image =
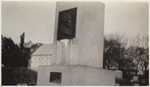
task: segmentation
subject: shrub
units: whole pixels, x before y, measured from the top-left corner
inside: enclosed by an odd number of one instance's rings
[[[2,84],[5,85],[17,85],[19,83],[30,85],[36,85],[37,79],[37,72],[36,72],[32,70],[27,68],[22,68],[24,67],[20,68],[12,68],[8,67],[10,68],[7,67],[6,69],[6,67],[2,69],[2,81],[3,79]]]

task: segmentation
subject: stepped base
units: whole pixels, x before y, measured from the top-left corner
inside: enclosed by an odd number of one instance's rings
[[[38,75],[37,85],[47,86],[48,85],[61,85],[76,86],[83,85],[88,86],[92,85],[97,86],[114,86],[115,84],[115,72],[110,70],[103,69],[91,67],[83,66],[73,66],[69,65],[71,66],[66,65],[68,66],[51,65],[41,65],[43,66],[39,66]],[[55,78],[55,82],[54,80]]]

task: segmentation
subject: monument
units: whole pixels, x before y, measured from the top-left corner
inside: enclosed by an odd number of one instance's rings
[[[103,69],[103,46],[104,40],[103,42],[104,35],[103,37],[104,31],[104,4],[99,2],[57,2],[56,5],[56,12],[54,37],[54,41],[53,54],[51,62],[51,65],[45,65],[39,66],[38,75],[37,85],[84,85],[89,86],[87,85],[104,86],[115,85],[115,72],[113,71]]]

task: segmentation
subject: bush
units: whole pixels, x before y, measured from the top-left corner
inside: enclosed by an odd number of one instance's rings
[[[2,68],[2,85],[17,85],[19,83],[30,85],[36,85],[37,79],[37,72],[34,71],[30,69],[26,68],[16,68],[4,67],[6,68]]]
[[[119,84],[121,86],[129,86],[133,85],[130,81],[130,80],[124,78],[122,79],[116,79],[115,82]]]

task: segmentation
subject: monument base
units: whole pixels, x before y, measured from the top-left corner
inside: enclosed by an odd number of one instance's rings
[[[37,85],[47,86],[50,85],[58,85],[79,86],[79,85],[82,86],[82,85],[87,86],[114,86],[115,84],[115,73],[114,71],[98,68],[83,66],[75,66],[71,65],[67,66],[54,65],[41,65],[40,67],[39,65],[38,76]]]

